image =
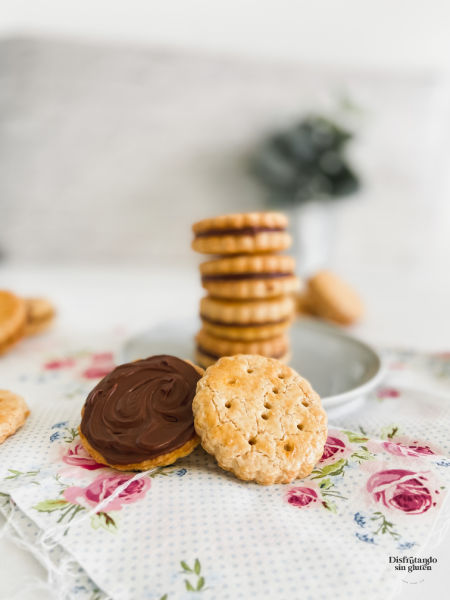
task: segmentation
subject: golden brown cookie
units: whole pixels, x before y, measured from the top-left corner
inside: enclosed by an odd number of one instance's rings
[[[97,384],[88,396],[82,411],[82,420],[79,428],[80,438],[87,451],[98,462],[120,470],[145,470],[160,466],[165,466],[190,453],[199,443],[193,424],[192,403],[197,384],[204,371],[187,361],[166,355],[159,355],[118,366]]]
[[[0,390],[0,444],[4,442],[7,437],[13,435],[25,422],[30,412],[23,398],[20,396],[6,390]]]
[[[284,334],[269,339],[253,341],[239,341],[219,338],[208,333],[205,329],[201,329],[196,336],[196,361],[205,368],[214,363],[222,356],[232,356],[238,354],[252,354],[266,356],[276,358],[282,361],[286,362],[290,359],[288,337]]]
[[[308,282],[308,305],[317,316],[333,321],[340,324],[347,325],[354,323],[362,317],[364,311],[364,307],[362,301],[356,291],[343,281],[336,275],[329,271],[324,270],[315,274]]]
[[[40,333],[47,329],[51,324],[54,318],[55,312],[54,306],[45,298],[25,298],[27,318],[25,329],[25,335],[29,336]]]
[[[197,386],[197,392],[193,402],[194,423],[204,449],[215,457],[220,467],[233,473],[241,479],[262,484],[289,483],[295,479],[305,477],[310,473],[322,455],[327,435],[327,418],[319,397],[308,382],[293,370],[276,360],[259,356],[238,355],[223,358],[209,368]]]
[[[0,354],[6,352],[12,345],[23,337],[25,328],[26,318],[26,312],[25,301],[7,290],[0,290]]]
[[[191,247],[198,252],[209,254],[244,254],[260,252],[271,252],[284,250],[291,245],[291,238],[286,230],[288,223],[286,216],[280,213],[270,212],[230,214],[202,220],[193,225],[194,239]]]
[[[200,314],[204,329],[213,335],[227,339],[234,339],[248,341],[272,338],[284,333],[291,323],[294,313],[294,302],[292,296],[282,296],[277,298],[254,300],[234,301],[207,296],[202,299],[200,305]]]
[[[227,257],[206,261],[200,265],[201,278],[203,287],[208,291],[211,296],[232,299],[251,299],[276,297],[296,291],[299,287],[300,283],[294,272],[295,262],[292,257],[285,255],[269,255],[259,254],[244,256]]]
[[[311,306],[311,302],[309,293],[307,289],[297,292],[294,297],[296,306],[296,310],[299,315],[304,316],[310,316],[315,314]]]

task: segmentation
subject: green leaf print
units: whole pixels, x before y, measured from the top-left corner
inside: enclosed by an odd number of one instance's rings
[[[192,573],[192,571],[188,565],[187,565],[185,561],[181,561],[180,564],[183,570],[186,572]]]
[[[196,591],[200,591],[204,586],[205,582],[204,577],[200,577],[198,580],[196,588]]]
[[[117,525],[115,519],[109,514],[105,512],[99,512],[91,517],[91,526],[95,529],[101,528],[113,533],[117,531]]]
[[[383,514],[378,511],[374,513],[372,518],[371,516],[371,521],[378,521],[378,525],[379,525],[377,530],[373,532],[375,535],[382,534],[387,534],[391,535],[395,539],[399,539],[400,535],[394,530],[395,525],[391,522],[387,521]]]
[[[368,438],[357,433],[350,431],[343,431],[344,434],[348,436],[349,442],[354,443],[363,443],[368,440]]]
[[[53,500],[48,500],[42,501],[32,507],[36,510],[40,512],[52,512],[63,508],[69,505],[68,501],[61,499],[55,499]]]
[[[190,580],[185,580],[185,586],[187,591],[196,591],[189,581]]]
[[[345,467],[349,464],[346,459],[341,459],[331,464],[318,469],[314,469],[312,472],[315,476],[310,479],[317,479],[322,478],[326,476],[333,476],[342,475]]]
[[[200,561],[197,559],[196,558],[194,568],[194,572],[198,575],[200,574],[201,568]]]

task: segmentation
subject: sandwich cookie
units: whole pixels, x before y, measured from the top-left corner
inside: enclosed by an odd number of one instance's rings
[[[23,337],[25,329],[26,319],[26,310],[25,301],[7,290],[0,290],[0,354],[7,351],[15,343]]]
[[[257,300],[234,301],[207,296],[201,299],[200,312],[204,330],[214,336],[229,339],[249,341],[266,339],[278,336],[286,331],[292,321],[295,307],[293,298],[289,296],[283,296],[278,298]]]
[[[315,274],[308,282],[308,305],[311,311],[318,316],[343,325],[348,325],[352,324],[360,319],[364,312],[364,306],[357,292],[341,279],[330,271],[324,270]]]
[[[204,329],[201,329],[196,336],[196,361],[205,368],[213,364],[223,356],[232,356],[238,354],[250,354],[266,356],[276,358],[287,363],[290,357],[289,350],[289,342],[287,337],[284,333],[276,337],[264,340],[252,341],[242,341],[223,339],[213,336]]]
[[[286,230],[288,223],[287,217],[280,213],[270,212],[231,214],[202,220],[193,225],[194,239],[191,247],[198,252],[208,254],[242,254],[260,252],[274,252],[286,249],[291,245],[291,237]]]
[[[308,476],[322,456],[327,434],[327,418],[319,397],[308,382],[292,369],[276,360],[259,356],[238,356],[222,358],[207,370],[197,387],[197,392],[193,402],[194,423],[204,449],[215,457],[220,467],[235,474],[238,478],[263,484],[289,483],[295,479]]]
[[[26,314],[27,314],[25,330],[25,335],[29,336],[43,332],[50,326],[53,321],[55,313],[55,310],[52,304],[47,300],[43,298],[25,298],[26,308]]]
[[[193,424],[192,403],[197,384],[203,373],[200,368],[173,356],[159,355],[118,366],[95,386],[88,396],[82,411],[82,418],[79,430],[82,443],[91,456],[98,462],[120,470],[145,470],[158,466],[170,465],[179,458],[188,455],[199,443]]]
[[[220,258],[204,262],[200,266],[202,284],[211,296],[232,299],[270,298],[294,292],[299,288],[300,283],[294,272],[295,262],[292,257],[284,255],[268,255],[260,254],[258,255],[240,256]]]

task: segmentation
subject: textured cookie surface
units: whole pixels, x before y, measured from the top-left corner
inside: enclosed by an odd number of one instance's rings
[[[88,452],[99,462],[121,470],[144,470],[173,463],[177,458],[189,454],[199,442],[193,424],[192,403],[197,383],[204,371],[185,361],[169,355],[159,355],[119,366],[97,384],[87,398],[82,414],[80,437]]]
[[[257,354],[274,358],[279,358],[285,355],[289,350],[289,340],[285,334],[267,340],[253,341],[238,341],[219,338],[211,335],[202,328],[196,336],[197,348],[207,354],[209,354],[215,359],[225,356],[231,356],[237,354]]]
[[[318,396],[307,381],[290,368],[276,360],[259,356],[239,355],[223,358],[209,368],[197,386],[197,392],[193,402],[194,424],[204,449],[215,457],[222,468],[231,471],[239,478],[263,484],[286,483],[308,475],[322,456],[327,434],[327,418]]]
[[[317,273],[308,281],[308,301],[310,309],[317,315],[326,319],[345,325],[351,324],[360,319],[364,311],[364,307],[362,301],[356,291],[336,275],[329,271],[324,270]]]
[[[25,301],[7,290],[0,290],[0,354],[8,350],[11,345],[23,337],[26,320],[26,312]]]
[[[255,213],[229,214],[203,220],[193,225],[194,239],[192,243],[193,249],[199,252],[209,254],[231,254],[279,251],[288,248],[291,243],[291,236],[286,232],[287,218],[282,213],[262,212]]]
[[[216,259],[204,262],[200,266],[202,285],[212,296],[233,299],[270,298],[290,293],[298,289],[300,283],[294,272],[295,262],[292,257],[284,255],[267,255],[257,254],[255,255],[228,257]]]
[[[55,313],[55,309],[51,302],[44,298],[25,298],[27,319],[26,317],[25,335],[34,335],[42,332],[50,326],[53,320]]]
[[[30,412],[23,398],[7,390],[0,390],[0,444],[4,442],[7,437],[13,435],[24,423]]]

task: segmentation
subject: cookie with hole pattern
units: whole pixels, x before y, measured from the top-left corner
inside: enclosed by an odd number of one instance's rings
[[[290,296],[282,296],[277,298],[256,300],[235,301],[207,296],[200,301],[200,314],[205,331],[220,338],[250,341],[272,338],[280,335],[286,331],[292,322],[295,309],[294,299]]]
[[[252,213],[230,214],[202,220],[193,225],[194,239],[192,243],[192,248],[199,253],[224,255],[233,254],[244,254],[260,252],[271,252],[284,250],[290,246],[292,241],[290,235],[287,231],[288,220],[286,216],[281,213],[273,212],[256,212]]]
[[[363,302],[355,290],[348,284],[339,277],[330,271],[326,270],[321,270],[308,280],[308,305],[311,311],[316,315],[325,319],[344,325],[350,325],[357,321],[362,317],[364,310]]]
[[[239,478],[265,485],[287,483],[310,474],[322,455],[327,435],[327,417],[318,395],[307,381],[292,369],[275,359],[250,355],[239,355],[222,358],[207,370],[203,378],[199,381],[193,403],[194,424],[204,449],[215,457],[220,467],[231,472]]]
[[[290,346],[288,338],[285,333],[271,339],[248,341],[225,339],[213,336],[203,328],[198,333],[196,337],[196,362],[200,365],[205,368],[213,364],[220,358],[224,356],[232,356],[238,354],[254,354],[276,358],[284,362],[288,362],[290,358]]]
[[[258,254],[245,256],[224,257],[203,262],[200,267],[202,286],[208,291],[211,296],[230,299],[255,299],[276,297],[292,293],[299,288],[300,282],[295,273],[295,261],[291,256],[275,254],[271,255]]]

